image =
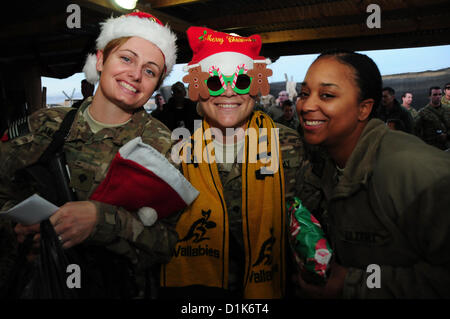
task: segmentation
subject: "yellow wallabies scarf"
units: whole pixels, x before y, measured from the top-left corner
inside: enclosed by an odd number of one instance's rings
[[[269,116],[262,112],[255,111],[249,121],[245,137],[245,145],[242,162],[242,218],[245,253],[244,298],[280,298],[284,295],[285,279],[285,227],[284,178],[278,132]],[[193,285],[200,285],[228,289],[229,241],[228,215],[221,182],[214,158],[214,146],[209,125],[204,120],[202,126],[195,131],[188,148],[183,148],[183,174],[200,193],[197,199],[182,214],[176,227],[179,237],[170,262],[162,267],[161,282],[162,287],[183,287]]]

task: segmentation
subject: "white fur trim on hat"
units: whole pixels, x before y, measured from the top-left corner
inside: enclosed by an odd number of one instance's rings
[[[218,67],[223,75],[230,76],[234,74],[238,65],[245,64],[247,69],[253,69],[253,59],[246,55],[240,53],[234,52],[221,52],[209,56],[201,60],[198,64],[200,64],[203,72],[209,72],[209,68],[213,66]]]
[[[83,70],[86,79],[89,83],[94,84],[99,81],[99,74],[96,69],[96,66],[97,58],[95,54],[89,54],[87,57]]]
[[[97,50],[103,50],[108,43],[112,40],[123,37],[139,37],[149,41],[156,45],[162,52],[164,56],[166,69],[165,77],[170,73],[176,61],[177,55],[176,36],[167,25],[163,26],[156,22],[146,18],[142,18],[135,16],[123,16],[115,18],[111,17],[101,24],[101,32],[96,41],[97,45]],[[98,81],[99,77],[96,67],[96,56],[92,57],[88,56],[83,71],[87,78],[94,79],[93,73],[97,73],[97,78],[94,83]]]

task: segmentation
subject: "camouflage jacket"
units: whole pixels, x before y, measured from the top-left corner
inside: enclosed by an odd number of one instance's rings
[[[243,239],[242,222],[242,163],[234,163],[230,171],[226,170],[222,164],[218,163],[218,167],[219,173],[223,187],[223,192],[229,217],[230,237],[230,250],[229,285],[230,291],[240,292],[242,288],[242,282],[244,274],[245,256],[245,251]],[[296,188],[299,184],[297,180],[297,175],[298,171],[301,167],[306,165],[304,153],[304,144],[297,132],[285,126],[275,123],[277,128],[279,128],[279,136],[285,179],[285,199],[286,203],[290,202],[297,192]]]
[[[390,108],[380,105],[376,113],[375,117],[381,120],[386,123],[390,120],[398,120],[402,123],[399,129],[407,133],[413,133],[414,120],[410,112],[399,104],[399,103],[395,98],[394,103],[392,107]]]
[[[268,108],[266,112],[270,117],[274,120],[282,116],[283,116],[283,112],[282,108],[278,105],[276,104],[274,104]]]
[[[435,146],[443,150],[447,149],[449,147],[448,144],[450,140],[450,108],[445,106],[441,106],[436,108],[428,104],[420,110],[415,122],[415,129],[416,135],[422,139],[427,143],[431,145]],[[441,134],[446,133],[447,135],[446,140]]]
[[[79,108],[65,143],[64,148],[71,179],[71,186],[76,192],[78,200],[87,200],[100,183],[105,177],[111,161],[121,146],[136,136],[141,136],[144,143],[149,144],[163,154],[168,154],[171,145],[170,132],[162,123],[154,119],[144,111],[139,111],[134,114],[129,122],[123,126],[114,128],[105,128],[95,134],[92,132],[82,114],[91,102],[90,98]],[[149,227],[144,226],[135,212],[126,211],[124,208],[94,201],[98,212],[98,222],[93,233],[83,244],[105,245],[106,249],[127,257],[137,268],[146,268],[156,263],[166,263],[170,258],[171,249],[178,239],[174,227],[179,214],[170,218],[158,221],[153,225]],[[3,210],[11,207],[32,194],[33,190],[23,185],[16,185],[13,174],[18,170],[36,162],[51,141],[51,136],[59,127],[64,117],[71,108],[62,108],[43,109],[36,112],[29,117],[29,133],[0,144],[0,160],[3,164],[0,168],[0,206]]]
[[[364,130],[344,169],[343,175],[339,178],[334,163],[325,157],[313,163],[312,167],[304,172],[303,183],[314,185],[318,190],[314,193],[302,192],[298,194],[308,203],[308,207],[319,219],[326,232],[334,251],[336,261],[348,269],[344,285],[343,294],[345,298],[433,298],[450,296],[450,255],[448,247],[450,243],[450,217],[448,210],[450,199],[446,194],[450,186],[450,156],[422,142],[412,135],[390,130],[380,120],[372,119]],[[373,270],[369,270],[368,265],[377,265],[378,269],[379,286],[371,286],[375,281],[372,276]]]
[[[450,107],[450,100],[446,99],[446,97],[444,94],[441,99],[441,105],[443,106]]]
[[[274,120],[276,122],[288,127],[292,129],[297,130],[299,125],[300,125],[298,118],[295,113],[294,116],[290,119],[292,120],[287,120],[282,116]]]
[[[411,106],[408,108],[403,105],[400,105],[403,107],[410,113],[414,121],[418,115],[418,111],[413,107]]]

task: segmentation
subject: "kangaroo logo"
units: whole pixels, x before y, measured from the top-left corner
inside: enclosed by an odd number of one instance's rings
[[[270,231],[271,234],[269,238],[262,244],[261,249],[259,253],[258,259],[256,261],[253,265],[253,267],[260,265],[265,259],[264,265],[271,265],[273,260],[273,257],[271,253],[272,251],[273,246],[276,240],[274,236],[273,235],[273,228],[271,228]]]
[[[189,241],[190,239],[194,238],[193,242],[195,243],[202,242],[200,241],[211,239],[208,237],[204,237],[206,233],[207,229],[215,228],[216,227],[216,223],[212,221],[208,221],[209,218],[211,213],[211,210],[206,211],[202,210],[202,217],[193,223],[185,237],[179,240],[179,242],[185,241]]]

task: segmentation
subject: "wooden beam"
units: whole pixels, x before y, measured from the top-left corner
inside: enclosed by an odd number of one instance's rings
[[[374,1],[372,0],[343,0],[338,1],[299,6],[270,10],[262,10],[254,12],[247,12],[240,14],[216,16],[211,18],[203,19],[197,22],[198,25],[205,25],[212,28],[225,31],[264,25],[310,20],[322,20],[326,21],[327,18],[352,16],[360,16],[363,20],[371,14],[366,12],[366,7]],[[448,0],[431,0],[427,1],[415,0],[386,0],[377,2],[381,9],[381,15],[388,12],[403,9],[416,9],[419,13],[422,8],[433,6],[448,5]]]
[[[154,15],[164,23],[169,25],[174,32],[184,33],[191,24],[183,20],[164,13],[160,11],[153,9],[151,3],[146,2],[144,3],[138,3],[136,7],[139,11],[147,12]],[[120,8],[114,4],[112,0],[78,0],[74,2],[77,2],[94,10],[104,13],[110,12],[111,13],[116,13],[116,15],[132,12],[132,10],[127,10]]]
[[[80,36],[81,37],[71,38],[69,41],[62,38],[54,41],[50,41],[43,43],[35,43],[31,41],[26,42],[22,41],[14,44],[14,46],[10,47],[6,46],[4,50],[1,50],[0,54],[0,58],[8,59],[12,60],[28,58],[31,56],[30,53],[31,48],[38,50],[39,54],[43,57],[51,56],[55,58],[59,56],[63,56],[66,54],[78,54],[82,51],[84,47],[89,44],[89,38]]]
[[[444,39],[443,34],[450,32],[450,28],[441,32],[428,34],[427,32],[419,33],[414,33],[404,34],[400,36],[394,34],[375,36],[370,36],[358,38],[340,38],[308,41],[264,44],[260,55],[272,58],[272,57],[309,54],[317,54],[331,48],[341,48],[356,51],[363,51],[407,48],[445,45],[449,43]]]
[[[86,7],[92,10],[99,12],[108,16],[112,14],[118,15],[130,12],[133,10],[127,10],[120,7],[114,4],[112,0],[75,0],[73,1],[83,7]]]
[[[151,14],[155,16],[165,24],[168,24],[173,31],[175,32],[182,33],[184,34],[185,32],[192,24],[184,20],[170,15],[158,10],[152,9],[150,5],[146,4],[138,4],[137,7],[138,10],[146,12]]]
[[[20,37],[26,36],[28,37],[32,36],[46,33],[53,32],[67,28],[66,22],[67,16],[61,15],[49,14],[49,15],[26,21],[19,21],[17,24],[9,25],[5,28],[0,30],[0,39]]]
[[[394,20],[382,22],[381,28],[377,29],[370,29],[365,25],[358,25],[356,24],[330,27],[310,28],[260,33],[261,38],[263,43],[275,43],[297,41],[305,41],[322,39],[343,38],[354,38],[366,36],[389,34],[395,34],[418,31],[446,28],[450,28],[450,18],[445,16],[435,20],[431,19],[425,19],[421,20],[416,19]]]
[[[189,4],[200,2],[206,2],[203,0],[204,1],[198,0],[144,0],[143,2],[151,5],[151,8],[156,8],[171,7],[180,5]]]

